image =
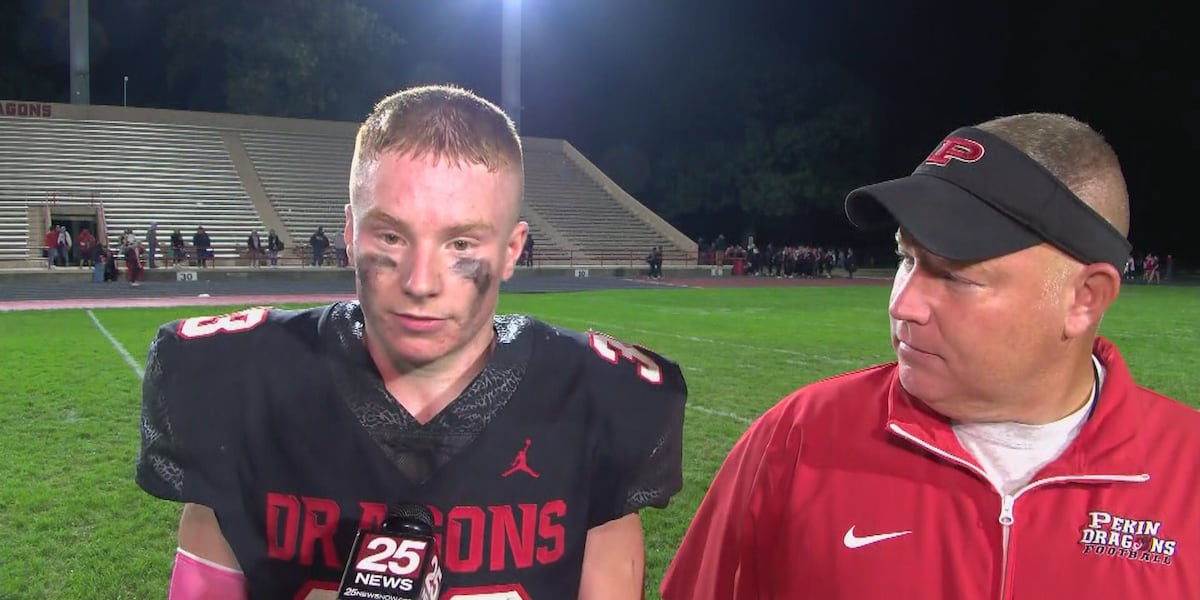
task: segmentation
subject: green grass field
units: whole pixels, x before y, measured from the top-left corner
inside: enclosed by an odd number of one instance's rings
[[[0,313],[0,599],[65,598],[164,598],[171,565],[178,507],[143,494],[132,481],[133,462],[139,443],[140,380],[83,309],[67,311]],[[760,289],[616,291],[561,294],[504,295],[502,312],[524,312],[573,329],[597,328],[627,341],[641,343],[680,362],[689,380],[690,394],[686,428],[685,487],[666,510],[644,513],[648,549],[647,598],[658,598],[657,585],[717,466],[749,421],[793,389],[826,376],[889,359],[885,287],[800,287]],[[1200,404],[1200,288],[1129,287],[1106,319],[1103,333],[1118,343],[1140,383],[1194,405]],[[227,312],[208,307],[196,308],[95,310],[94,315],[140,363],[158,324],[177,317]]]

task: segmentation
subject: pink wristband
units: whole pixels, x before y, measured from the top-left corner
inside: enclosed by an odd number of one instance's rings
[[[176,553],[168,600],[247,600],[247,595],[244,575],[239,571],[211,562],[179,548]]]

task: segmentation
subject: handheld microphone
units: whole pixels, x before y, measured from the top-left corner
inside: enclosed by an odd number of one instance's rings
[[[439,600],[442,575],[438,550],[433,534],[433,517],[429,509],[421,504],[398,503],[390,507],[386,518],[377,530],[360,530],[356,537],[338,590],[337,599],[404,600]]]

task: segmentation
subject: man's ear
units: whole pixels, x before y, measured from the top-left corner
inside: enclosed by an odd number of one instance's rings
[[[1094,332],[1108,309],[1119,295],[1121,280],[1120,275],[1112,265],[1105,263],[1098,263],[1085,266],[1073,280],[1074,286],[1074,299],[1069,307],[1063,333],[1069,338],[1075,338]]]

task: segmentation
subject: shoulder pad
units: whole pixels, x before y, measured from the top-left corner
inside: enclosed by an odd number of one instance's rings
[[[687,387],[680,368],[676,363],[643,346],[622,341],[596,330],[574,336],[574,341],[586,345],[581,350],[592,414],[596,420],[594,432],[596,464],[594,474],[597,490],[588,516],[589,526],[595,526],[649,506],[662,507],[682,488],[682,434]]]
[[[212,337],[225,334],[233,334],[251,331],[268,322],[273,312],[270,307],[254,307],[226,314],[189,317],[166,323],[159,330],[159,337],[169,337],[185,341]]]
[[[641,345],[624,342],[611,335],[595,330],[590,330],[585,333],[587,346],[591,352],[602,360],[594,364],[589,370],[598,373],[602,379],[611,381],[616,385],[642,387],[656,386],[673,391],[678,390],[686,392],[686,386],[679,367],[675,362]]]
[[[145,490],[159,497],[211,506],[233,485],[231,477],[238,442],[241,438],[242,414],[248,402],[244,376],[261,364],[264,348],[285,338],[280,337],[264,338],[264,334],[282,331],[292,319],[305,316],[315,319],[322,309],[303,311],[279,311],[264,307],[255,307],[223,315],[192,317],[169,322],[161,326],[149,350],[142,386],[142,445],[137,464],[136,480]]]

